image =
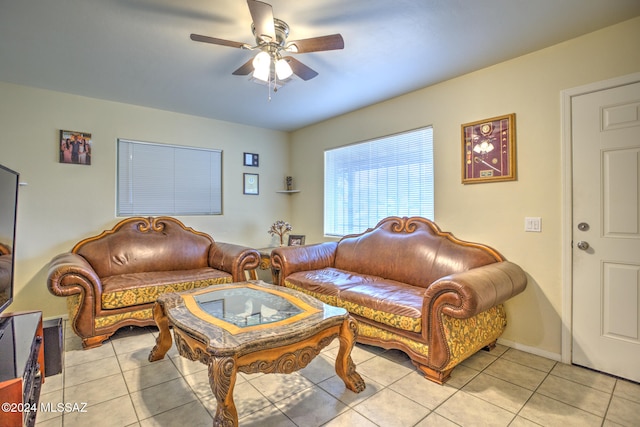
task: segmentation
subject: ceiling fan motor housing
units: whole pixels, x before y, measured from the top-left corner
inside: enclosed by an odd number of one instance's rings
[[[274,43],[279,46],[284,47],[287,38],[290,30],[288,24],[280,19],[274,18],[274,27],[276,39],[268,43]],[[258,35],[256,35],[255,23],[252,23],[251,28],[257,44],[260,45],[264,44],[266,41]]]

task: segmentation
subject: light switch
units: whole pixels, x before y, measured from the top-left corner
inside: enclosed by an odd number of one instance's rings
[[[539,217],[525,217],[525,231],[528,232],[541,232],[541,218]]]

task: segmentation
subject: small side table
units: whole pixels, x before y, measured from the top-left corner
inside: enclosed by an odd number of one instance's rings
[[[272,269],[271,264],[271,251],[276,247],[270,247],[266,248],[262,248],[256,249],[260,254],[260,258],[259,270],[271,270],[273,284],[278,284],[278,270]],[[249,278],[252,280],[258,280],[256,269],[249,271]]]

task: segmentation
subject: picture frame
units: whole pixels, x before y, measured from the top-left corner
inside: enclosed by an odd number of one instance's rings
[[[248,195],[259,195],[259,175],[251,173],[243,173],[243,194]]]
[[[259,166],[259,154],[253,153],[249,153],[245,152],[244,154],[243,152],[243,164],[244,166],[257,167]]]
[[[92,137],[91,133],[66,130],[60,130],[58,143],[59,159],[59,163],[86,165],[91,165],[92,155]]]
[[[289,235],[288,238],[288,246],[301,246],[305,244],[305,235]]]
[[[462,159],[462,183],[467,184],[516,180],[515,113],[481,120],[461,125]]]

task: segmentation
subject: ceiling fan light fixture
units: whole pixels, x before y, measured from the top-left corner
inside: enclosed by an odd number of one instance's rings
[[[277,60],[275,64],[275,68],[276,74],[279,80],[285,80],[289,78],[293,75],[293,71],[290,65],[286,60],[281,58]]]
[[[271,59],[270,55],[266,52],[262,51],[256,55],[252,63],[254,68],[253,77],[266,82],[269,78],[271,65]]]

